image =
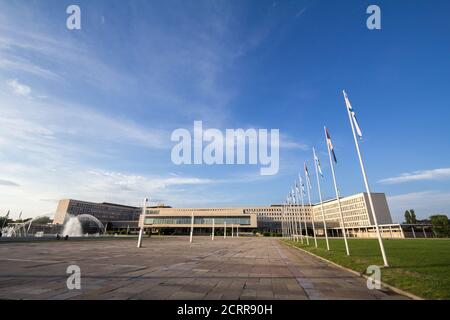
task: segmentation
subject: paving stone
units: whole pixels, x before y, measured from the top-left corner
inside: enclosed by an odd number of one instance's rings
[[[187,237],[153,237],[144,239],[143,248],[137,249],[135,240],[118,240],[60,241],[17,243],[1,243],[0,248],[0,299],[183,299],[242,300],[257,299],[405,299],[405,297],[389,291],[367,289],[365,280],[359,277],[300,251],[283,245],[277,238],[250,238],[216,239],[212,242],[209,237],[194,237],[194,242],[190,244]],[[68,275],[65,270],[72,264],[80,266],[82,290],[68,290],[66,284]]]

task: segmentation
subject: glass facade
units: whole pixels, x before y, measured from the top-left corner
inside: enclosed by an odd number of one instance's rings
[[[194,216],[194,225],[212,225],[214,218],[215,225],[222,225],[226,222],[228,226],[235,225],[250,225],[250,217],[239,216],[237,217],[226,217],[222,216],[212,217],[210,216],[206,217],[198,216]],[[159,217],[146,217],[144,223],[147,225],[156,225],[160,224],[169,225],[191,225],[191,216],[161,216]]]

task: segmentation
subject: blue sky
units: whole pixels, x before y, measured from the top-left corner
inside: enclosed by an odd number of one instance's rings
[[[405,209],[414,208],[420,218],[435,213],[450,213],[450,156],[448,123],[450,119],[450,26],[448,1],[376,1],[381,9],[382,29],[373,31],[366,29],[368,1],[139,1],[8,1],[0,0],[0,213],[11,209],[13,217],[23,210],[25,217],[54,212],[59,198],[74,198],[99,202],[108,201],[137,205],[149,194],[153,202],[162,202],[175,206],[204,206],[265,205],[282,202],[304,160],[312,161],[312,146],[316,147],[322,160],[325,177],[322,182],[323,196],[331,199],[333,191],[323,131],[324,124],[330,129],[339,162],[336,171],[341,193],[347,195],[363,191],[364,187],[341,91],[346,88],[365,136],[361,145],[372,190],[386,193],[394,220],[400,222]],[[170,160],[170,133],[177,128],[192,129],[194,120],[202,120],[205,128],[254,128],[281,129],[280,172],[274,176],[259,176],[259,166],[175,166]],[[69,31],[66,27],[66,7],[71,4],[80,5],[82,15],[82,30]],[[315,187],[312,198],[319,199]]]

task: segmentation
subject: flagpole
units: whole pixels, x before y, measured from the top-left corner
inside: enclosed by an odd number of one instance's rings
[[[327,130],[324,126],[326,141],[329,157],[330,164],[333,178],[334,186],[340,214],[341,225],[341,229],[343,234],[346,250],[346,254],[349,256],[350,254],[346,233],[343,216],[341,203],[335,175],[334,167],[331,155],[330,144],[329,146],[328,139],[332,139],[327,137]]]
[[[291,237],[291,233],[289,217],[289,199],[287,196],[286,203],[286,209],[285,216],[286,220],[287,234],[287,238],[290,239]]]
[[[300,185],[301,189],[300,192],[301,196],[302,208],[303,214],[303,218],[305,230],[305,234],[307,245],[309,245],[309,238],[307,225],[306,220],[306,213],[304,204],[303,191],[304,193],[303,189],[302,182],[300,182],[301,186]],[[300,177],[300,172],[299,174],[299,179]]]
[[[302,245],[304,243],[303,239],[303,235],[301,221],[301,215],[299,214],[297,214],[297,218],[300,231],[300,236]],[[296,212],[299,213],[299,202],[297,182],[295,185],[296,207]]]
[[[286,200],[286,214],[285,214],[287,230],[287,236],[289,240],[291,237],[291,232],[289,216],[289,197],[287,197]]]
[[[294,213],[294,207],[293,205],[294,201],[292,192],[292,188],[291,190],[290,195],[290,215],[292,231],[292,239],[297,242],[296,236],[297,230],[296,232],[296,227]]]
[[[313,229],[313,233],[315,245],[316,249],[318,247],[317,242],[315,227],[314,218],[314,214],[313,209],[311,203],[310,191],[310,187],[308,184],[307,189],[307,192],[309,204],[309,207],[311,211],[311,220]],[[305,171],[305,175],[307,174]],[[308,183],[308,181],[306,182]]]
[[[324,230],[326,241],[327,248],[328,252],[330,250],[327,232],[327,228],[325,218],[325,213],[324,213],[322,197],[320,183],[318,168],[318,162],[317,164],[315,149],[313,148],[315,168],[318,187],[319,196],[321,209],[323,226],[324,226]]]
[[[369,200],[370,207],[376,230],[378,240],[385,268],[389,266],[386,255],[378,224],[376,215],[368,182],[365,169],[360,150],[358,140],[356,136],[354,125],[350,111],[348,98],[345,91],[343,91],[344,97],[346,103],[347,111],[353,134],[355,144],[358,156],[365,185]]]
[[[286,224],[285,219],[286,214],[285,213],[286,205],[285,201],[282,206],[282,219],[281,221],[282,225],[282,229],[283,237],[286,238],[287,238]]]
[[[283,218],[284,232],[284,236],[285,238],[289,238],[289,232],[288,225],[286,219],[287,221],[287,199],[284,203],[283,208]]]
[[[212,224],[212,236],[211,234],[212,240],[214,240],[215,232],[215,220],[213,217]]]
[[[294,210],[293,201],[294,201],[292,193],[292,189],[291,188],[290,199],[290,216],[292,232],[292,238],[295,242],[296,241],[296,237],[295,236],[297,232],[296,233],[296,228],[294,216]]]

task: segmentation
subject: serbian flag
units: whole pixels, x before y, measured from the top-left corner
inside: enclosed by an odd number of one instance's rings
[[[349,112],[351,116],[351,119],[353,123],[357,133],[360,139],[362,138],[362,132],[358,123],[355,113],[354,109],[352,107],[347,95],[345,91],[343,91],[343,93],[346,105]]]
[[[334,149],[329,132],[327,128],[325,128],[326,134],[327,143],[328,145],[333,158],[334,162],[337,163],[337,159],[335,154]]]
[[[312,187],[310,179],[309,171],[307,167],[306,161],[305,160],[304,166],[305,174],[307,182],[307,185],[309,189],[312,189]]]

